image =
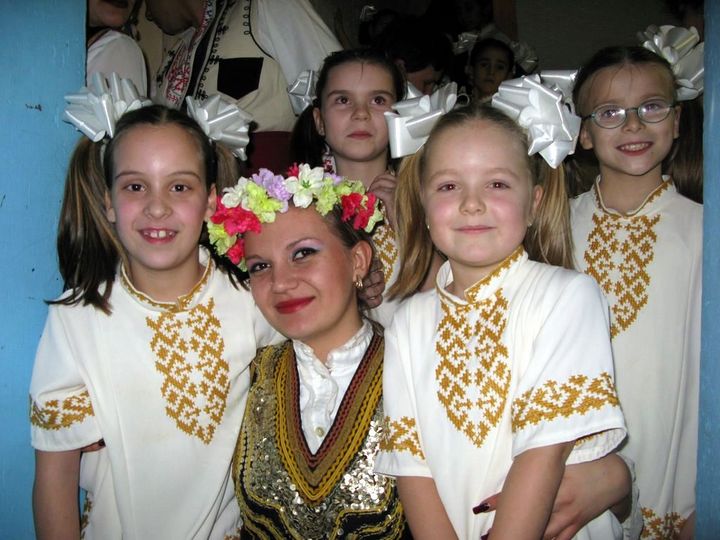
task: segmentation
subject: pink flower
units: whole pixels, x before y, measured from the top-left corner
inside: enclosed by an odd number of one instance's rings
[[[226,256],[233,262],[237,266],[244,257],[244,241],[242,238],[238,238],[235,244],[226,252]]]
[[[341,217],[342,221],[348,221],[357,211],[361,207],[363,195],[356,192],[354,192],[347,195],[341,196],[341,203],[343,212]]]
[[[299,174],[299,166],[297,163],[293,163],[288,169],[288,170],[286,174],[287,177],[297,177]]]
[[[367,226],[370,219],[374,215],[376,196],[372,193],[368,193],[366,196],[365,205],[359,207],[352,226],[357,230],[363,229]]]
[[[218,198],[216,211],[211,217],[212,222],[218,224],[223,224],[225,231],[230,235],[242,234],[248,231],[260,232],[261,226],[259,219],[255,214],[240,207],[229,208],[224,206],[220,198]]]

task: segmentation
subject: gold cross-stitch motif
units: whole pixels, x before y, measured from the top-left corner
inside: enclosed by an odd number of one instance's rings
[[[80,423],[94,414],[88,391],[85,390],[76,395],[68,397],[63,400],[50,400],[42,404],[40,404],[31,400],[31,407],[30,416],[31,424],[46,430],[57,430],[69,427],[74,424]]]
[[[420,444],[415,419],[403,416],[395,422],[388,417],[384,418],[383,426],[384,432],[379,445],[381,451],[389,452],[398,451],[396,452],[407,451],[421,459],[425,459]]]
[[[439,324],[436,351],[441,359],[435,370],[435,377],[439,386],[438,397],[453,425],[478,447],[482,445],[489,431],[498,425],[506,404],[511,377],[508,365],[508,350],[501,340],[507,320],[508,304],[500,289],[491,297],[476,304],[450,306],[445,303],[441,304],[444,316]],[[469,312],[479,311],[476,323],[472,324],[468,319]]]
[[[592,219],[594,226],[588,238],[588,247],[584,257],[587,267],[586,273],[594,278],[602,288],[610,304],[612,316],[611,334],[613,338],[631,326],[647,303],[650,280],[648,268],[654,257],[654,248],[657,238],[654,228],[660,220],[660,216],[635,216],[628,219],[606,214],[594,214]]]
[[[642,539],[661,540],[672,540],[677,539],[685,521],[678,513],[672,512],[660,517],[650,508],[642,507],[642,512],[644,525],[641,536]]]
[[[224,347],[220,323],[214,313],[214,300],[210,299],[206,306],[201,304],[185,312],[164,312],[155,320],[147,317],[147,324],[154,332],[150,345],[156,357],[155,367],[163,376],[161,393],[166,403],[166,412],[181,430],[198,438],[206,444],[210,443],[217,427],[222,420],[227,401],[229,386],[229,366],[223,357]]]
[[[398,256],[396,237],[394,232],[385,221],[375,228],[373,235],[373,244],[375,245],[377,257],[382,263],[385,283],[388,284],[392,275],[393,268]]]
[[[517,433],[529,425],[536,425],[541,422],[548,422],[560,417],[568,418],[573,415],[583,415],[593,409],[597,410],[605,406],[619,407],[619,401],[616,394],[613,381],[609,373],[604,372],[595,378],[590,378],[584,375],[574,375],[569,377],[567,381],[559,383],[550,379],[538,387],[533,388],[513,400],[512,409],[512,431]]]

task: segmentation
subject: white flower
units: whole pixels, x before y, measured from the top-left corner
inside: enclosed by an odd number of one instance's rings
[[[246,178],[240,177],[236,185],[225,189],[224,194],[221,200],[223,205],[228,208],[232,208],[240,206],[245,202],[247,198],[245,185],[250,181]]]
[[[286,182],[286,188],[288,192],[293,194],[293,202],[296,207],[302,208],[306,208],[312,204],[315,195],[322,187],[325,173],[322,167],[311,168],[306,163],[299,166],[299,172],[297,177],[289,177]]]

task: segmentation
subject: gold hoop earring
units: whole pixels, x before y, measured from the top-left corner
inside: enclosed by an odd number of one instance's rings
[[[362,279],[360,276],[357,276],[354,281],[354,285],[357,290],[363,290],[364,286]]]

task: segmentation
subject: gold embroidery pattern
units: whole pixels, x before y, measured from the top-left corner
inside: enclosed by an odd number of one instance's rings
[[[399,420],[395,421],[386,416],[383,423],[384,434],[380,441],[379,447],[381,451],[390,452],[398,452],[407,451],[420,459],[425,459],[424,454],[421,448],[415,419],[403,416]]]
[[[389,226],[385,221],[375,228],[373,235],[373,242],[375,246],[378,259],[382,262],[383,268],[383,272],[386,285],[390,282],[394,266],[398,256],[397,243],[394,231]]]
[[[66,398],[60,402],[60,400],[49,400],[42,406],[31,399],[31,407],[30,416],[31,424],[45,430],[57,430],[70,427],[74,424],[83,422],[88,417],[94,416],[94,413],[88,391],[84,390],[83,392],[77,395]]]
[[[86,530],[89,524],[90,516],[92,509],[93,504],[90,492],[86,494],[80,521],[80,540],[84,540]]]
[[[475,445],[481,447],[489,431],[498,424],[505,407],[510,384],[510,371],[507,364],[508,352],[501,340],[506,324],[508,303],[502,294],[502,290],[498,290],[493,296],[476,304],[449,306],[445,302],[441,303],[444,315],[438,327],[436,351],[441,360],[435,370],[436,381],[439,385],[438,397],[453,425]],[[479,311],[478,323],[472,324],[467,320],[468,312]],[[478,367],[472,368],[474,358],[478,359]]]
[[[654,257],[654,248],[657,238],[654,229],[661,217],[637,216],[630,219],[604,214],[594,214],[592,219],[594,225],[588,239],[588,247],[584,257],[587,267],[586,273],[596,280],[605,293],[611,308],[612,317],[611,334],[613,338],[630,327],[647,303],[648,299],[647,290],[650,284],[648,268]]]
[[[512,406],[512,428],[514,434],[529,426],[551,421],[559,417],[567,418],[574,415],[585,415],[591,410],[597,410],[606,406],[619,407],[619,403],[611,376],[607,372],[603,372],[597,377],[592,379],[584,375],[573,375],[564,384],[549,380],[541,386],[529,390],[514,400]]]
[[[224,346],[220,323],[214,313],[215,301],[211,298],[206,305],[200,304],[186,312],[163,312],[154,321],[150,316],[145,320],[154,333],[150,346],[156,357],[155,367],[163,376],[161,393],[166,403],[165,411],[175,422],[178,428],[188,434],[196,437],[206,444],[210,443],[217,427],[221,422],[226,405],[229,387],[229,365],[223,358]]]
[[[642,507],[642,512],[644,524],[643,530],[641,535],[641,539],[661,540],[672,540],[677,538],[685,521],[678,513],[672,512],[660,517],[650,508]]]

